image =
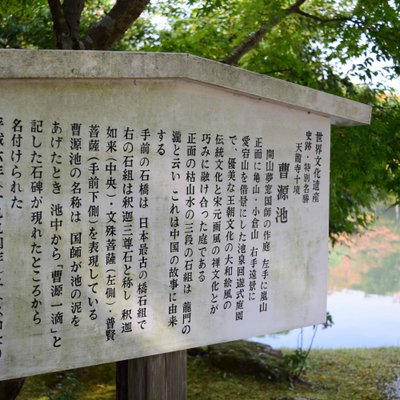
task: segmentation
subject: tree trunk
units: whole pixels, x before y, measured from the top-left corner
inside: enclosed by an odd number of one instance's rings
[[[109,50],[115,42],[122,38],[125,33],[148,5],[151,0],[117,0],[111,10],[96,24],[90,28],[86,35],[81,35],[80,30],[80,21],[82,12],[84,8],[84,0],[64,0],[63,4],[58,0],[48,0],[53,22],[57,48],[62,49],[85,50]]]

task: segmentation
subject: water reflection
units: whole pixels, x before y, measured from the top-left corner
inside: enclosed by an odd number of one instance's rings
[[[329,276],[329,283],[328,310],[333,317],[334,327],[324,330],[319,328],[313,348],[370,347],[393,346],[400,346],[400,221],[396,218],[395,209],[386,209],[371,230],[358,237],[352,238],[331,250],[329,260],[330,267]],[[256,341],[269,344],[275,347],[296,347],[299,338],[300,330],[295,330],[284,334],[267,336],[260,338],[252,338]],[[305,348],[310,342],[313,332],[312,327],[303,329],[303,339]]]
[[[328,310],[333,315],[334,324],[332,328],[325,329],[319,328],[315,338],[313,348],[333,348],[366,347],[400,346],[400,298],[392,296],[370,295],[360,291],[348,290],[333,293],[328,296]],[[285,334],[253,338],[252,340],[268,344],[274,347],[284,347],[295,348],[301,331],[297,329]],[[304,345],[306,348],[310,342],[313,331],[311,327],[303,329]]]

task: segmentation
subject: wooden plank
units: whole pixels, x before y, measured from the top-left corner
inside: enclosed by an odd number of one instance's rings
[[[186,351],[177,351],[179,352],[166,353],[158,355],[123,361],[117,363],[116,384],[117,400],[186,400]]]
[[[181,399],[186,399],[186,375],[187,355],[187,351],[178,351],[165,354],[166,362],[166,397],[168,400]]]
[[[142,398],[148,400],[162,399],[166,399],[166,354],[161,354],[155,356],[149,357],[149,360],[147,360],[146,371],[146,386],[145,390],[147,397]]]

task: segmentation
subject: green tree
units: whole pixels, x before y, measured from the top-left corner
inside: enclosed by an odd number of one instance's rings
[[[371,86],[371,79],[380,80],[397,78],[400,71],[400,0],[192,0],[158,1],[151,5],[150,0],[1,0],[0,5],[0,48],[40,48],[160,51],[186,52],[314,88],[372,104],[373,116],[371,127],[334,128],[332,140],[330,230],[333,241],[341,233],[353,233],[367,225],[371,218],[371,207],[380,198],[392,193],[394,201],[400,204],[400,109],[398,97],[384,91],[384,85],[378,83]],[[343,73],[343,66],[348,64],[349,60],[354,60],[351,70]],[[386,62],[385,66],[378,70],[374,69],[375,61]],[[355,85],[351,78],[358,78],[364,85]],[[0,390],[0,399],[11,397]]]
[[[2,31],[1,40],[3,47],[26,48],[24,47],[71,49],[78,50],[102,50],[110,49],[114,43],[121,39],[132,24],[140,15],[151,0],[119,0],[115,2],[104,0],[93,1],[77,0],[35,0],[31,1],[25,0],[20,1],[12,0],[0,5],[0,13],[2,21]]]

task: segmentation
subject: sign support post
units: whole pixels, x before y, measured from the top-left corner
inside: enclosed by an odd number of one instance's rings
[[[186,400],[186,362],[187,358],[186,351],[176,351],[178,352],[165,353],[157,355],[122,361],[116,363],[116,400],[157,400],[161,399],[168,400]]]

